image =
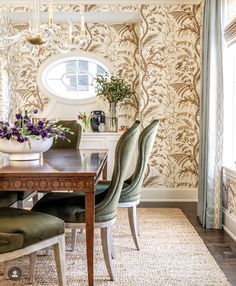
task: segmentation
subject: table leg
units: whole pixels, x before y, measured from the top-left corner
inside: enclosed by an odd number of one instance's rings
[[[86,231],[86,237],[87,255],[87,259],[88,279],[88,284],[89,286],[93,286],[94,284],[94,260],[93,262],[94,254],[94,221],[95,197],[94,192],[86,192],[85,195],[85,201]]]
[[[107,180],[107,160],[106,162],[103,169],[102,174],[102,178],[103,180]]]

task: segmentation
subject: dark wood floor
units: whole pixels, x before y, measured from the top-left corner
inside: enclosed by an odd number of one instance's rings
[[[207,230],[202,227],[199,222],[197,215],[197,203],[142,203],[138,206],[141,207],[176,208],[180,208],[186,216],[204,242],[212,256],[214,257],[217,263],[227,278],[230,284],[236,286],[236,241],[232,240],[230,236],[222,230]]]

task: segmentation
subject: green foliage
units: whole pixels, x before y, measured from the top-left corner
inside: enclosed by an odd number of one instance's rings
[[[100,75],[96,77],[96,82],[97,96],[101,97],[101,98],[106,100],[109,102],[120,102],[128,99],[132,97],[135,93],[132,89],[131,85],[126,82],[123,77],[119,74],[110,76],[107,74],[104,76]]]

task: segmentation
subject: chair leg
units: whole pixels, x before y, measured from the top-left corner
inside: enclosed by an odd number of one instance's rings
[[[56,265],[58,278],[59,284],[59,286],[65,286],[67,285],[66,278],[66,270],[65,251],[65,238],[63,235],[60,239],[59,237],[59,243],[58,243],[53,246]]]
[[[46,248],[45,249],[45,255],[48,256],[50,255],[50,246]]]
[[[135,205],[133,206],[128,208],[128,213],[129,221],[131,232],[135,245],[138,251],[139,250],[140,250],[139,244],[138,242],[137,231],[138,233],[137,228],[137,210]]]
[[[17,203],[17,208],[23,209],[24,208],[24,204],[23,200],[18,200]]]
[[[4,275],[4,279],[7,280],[9,279],[8,272],[8,262],[6,261],[4,262],[3,263],[3,269]]]
[[[115,259],[115,254],[113,242],[112,233],[112,227],[110,226],[108,227],[109,235],[109,243],[110,251],[112,259]]]
[[[35,280],[35,270],[37,258],[37,252],[34,252],[30,254],[30,283],[33,284]]]
[[[77,233],[77,229],[72,229],[71,235],[72,243],[72,247],[71,251],[74,251],[76,246],[76,239]]]
[[[137,227],[137,235],[140,236],[140,227],[137,221],[137,217],[136,219]]]
[[[35,196],[34,195],[32,199],[33,201],[33,207],[38,201],[38,195],[37,192]]]
[[[114,273],[113,268],[112,259],[110,251],[109,242],[109,232],[108,228],[101,228],[101,238],[103,253],[106,266],[107,270],[109,274],[111,282],[112,281],[114,281]]]

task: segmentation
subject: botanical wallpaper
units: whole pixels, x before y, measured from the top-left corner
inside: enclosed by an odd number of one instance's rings
[[[120,107],[118,114],[120,118],[131,123],[137,115],[139,107],[137,97],[139,93],[138,87],[139,67],[138,54],[139,54],[137,29],[134,24],[118,24],[110,25],[109,24],[97,24],[87,24],[87,32],[91,40],[86,45],[82,46],[81,50],[93,52],[105,58],[112,65],[114,74],[120,70],[125,79],[130,82],[137,95],[130,103]],[[30,108],[33,106],[43,111],[49,100],[47,96],[39,91],[37,85],[37,70],[42,63],[51,56],[59,52],[53,47],[49,47],[47,46],[30,50],[30,47],[28,43],[22,40],[16,43],[15,46],[19,53],[12,53],[11,55],[15,73],[13,82],[15,83],[13,89],[11,90],[22,109],[26,108]]]
[[[231,18],[235,18],[236,16],[235,17],[236,1],[234,0],[226,0],[225,3],[226,11],[225,16],[226,14],[226,23],[230,22],[233,19]]]
[[[153,119],[157,117],[160,121],[160,127],[151,157],[145,181],[145,187],[188,188],[195,188],[197,184],[198,162],[199,120],[199,92],[200,64],[200,24],[201,13],[199,5],[143,5],[140,9],[141,22],[137,24],[87,24],[87,33],[91,36],[91,41],[81,49],[94,52],[106,58],[114,67],[115,71],[122,70],[123,74],[133,86],[136,91],[136,97],[128,104],[120,106],[119,117],[131,122],[136,118],[141,119],[143,128]],[[49,98],[38,90],[36,80],[36,72],[40,64],[57,51],[45,47],[31,51],[23,40],[15,45],[16,53],[11,53],[11,59],[14,64],[14,76],[12,75],[11,99],[23,108],[33,106],[43,110],[48,103]],[[107,11],[110,7],[104,6],[86,5],[86,11]],[[73,7],[70,5],[62,5],[58,10],[68,11]],[[128,11],[137,10],[136,6],[122,7],[122,10]],[[153,176],[153,169],[157,171],[157,176]],[[79,10],[78,6],[73,6],[74,11]],[[19,12],[26,8],[19,7]]]
[[[140,116],[144,126],[154,118],[160,119],[160,126],[157,138],[149,165],[148,174],[145,180],[145,186],[163,186],[171,188],[192,188],[197,187],[199,144],[199,102],[200,68],[200,21],[201,15],[200,6],[192,5],[175,5],[167,6],[154,5],[150,6],[142,6],[141,12],[142,22],[140,36],[140,54],[141,58],[140,75],[140,85],[141,89],[140,106]],[[153,168],[157,170],[157,176],[151,176],[151,172]]]
[[[223,207],[232,215],[236,216],[236,179],[234,179],[226,174],[224,174],[223,179]]]

